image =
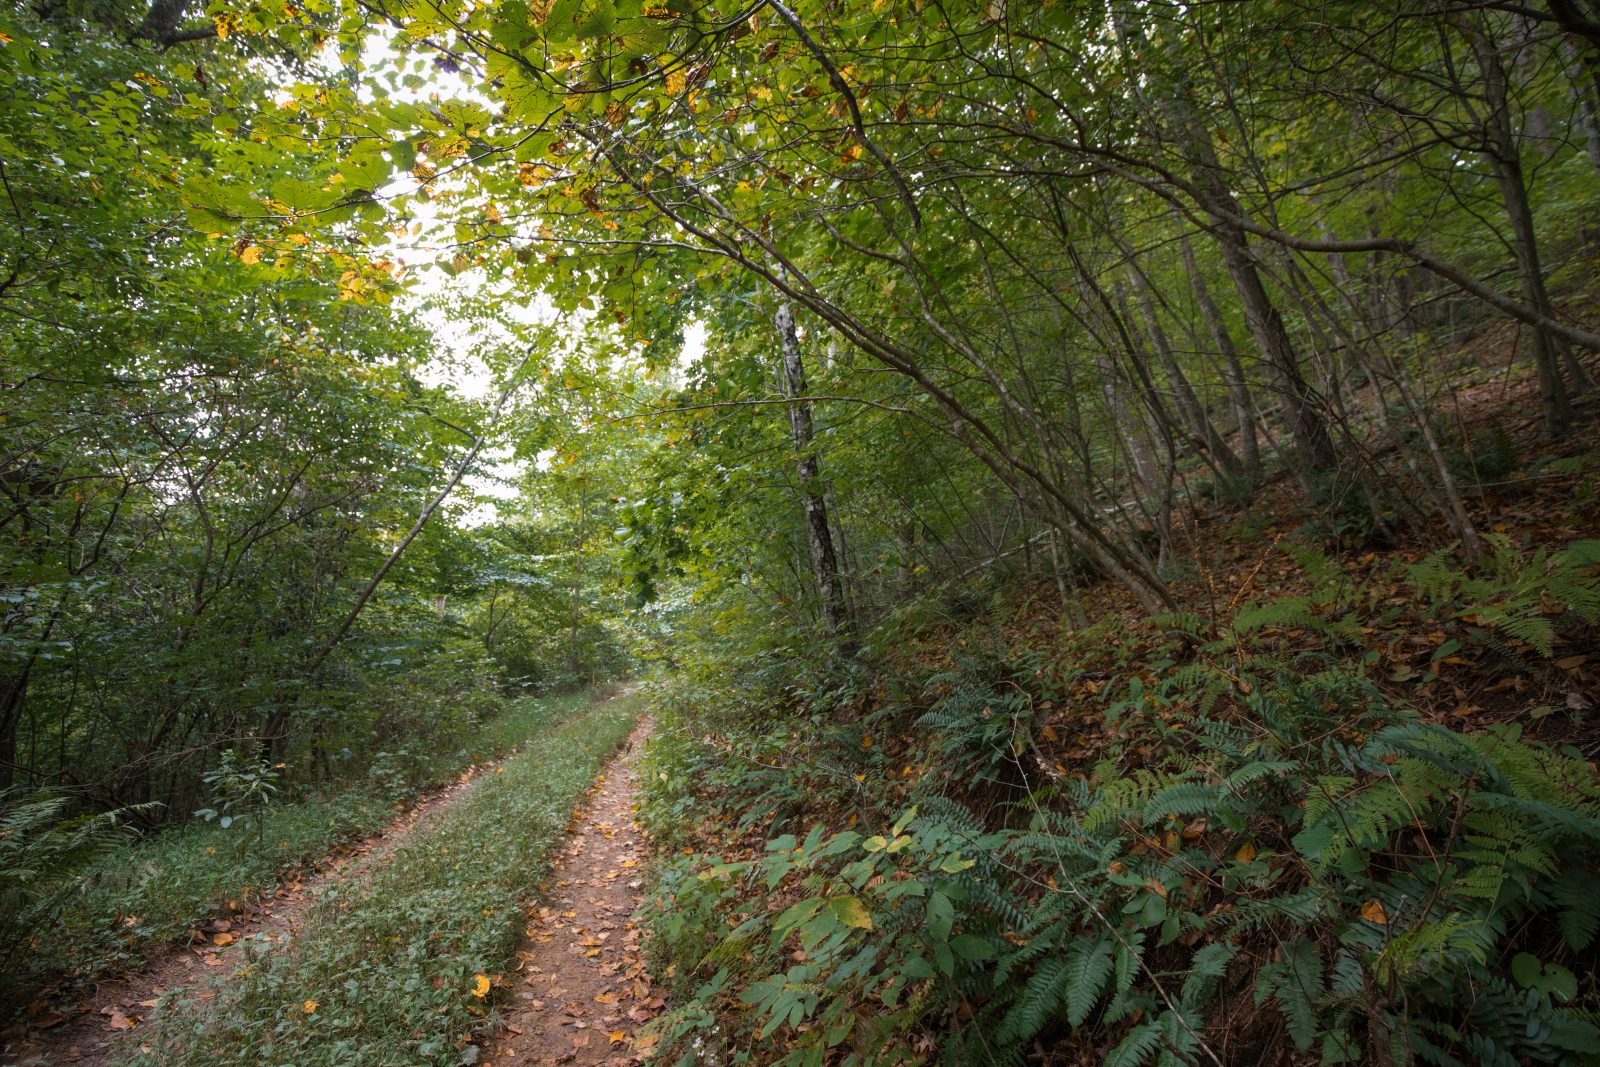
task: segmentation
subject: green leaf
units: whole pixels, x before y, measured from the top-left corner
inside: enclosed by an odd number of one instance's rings
[[[996,949],[992,942],[987,939],[971,934],[960,934],[950,941],[950,948],[958,958],[970,961],[981,961],[996,958]]]
[[[1083,1024],[1087,1019],[1113,969],[1112,943],[1103,935],[1092,940],[1082,938],[1075,942],[1068,956],[1066,996],[1069,1023],[1075,1027]]]
[[[948,897],[941,891],[935,890],[929,894],[926,905],[927,921],[927,932],[934,941],[940,943],[948,941],[954,921],[954,908]]]
[[[1538,958],[1526,952],[1516,954],[1512,961],[1511,968],[1513,977],[1521,986],[1532,988],[1537,984],[1542,970],[1542,965]]]

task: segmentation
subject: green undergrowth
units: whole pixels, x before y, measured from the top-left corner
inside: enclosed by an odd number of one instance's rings
[[[814,672],[775,689],[760,669],[688,673],[663,694],[645,767],[643,818],[665,847],[648,913],[655,973],[673,976],[674,1009],[655,1024],[664,1064],[1021,1064],[1025,1062],[1193,1063],[1580,1064],[1600,1062],[1600,776],[1580,749],[1532,740],[1518,721],[1442,726],[1379,685],[1395,673],[1337,582],[1314,580],[1312,596],[1238,604],[1231,616],[1103,627],[1024,649],[976,636],[953,661]],[[1471,620],[1462,648],[1516,641],[1545,658],[1558,640],[1581,645],[1600,616],[1599,544],[1528,554],[1499,541],[1493,558],[1461,571],[1439,554],[1410,569],[1434,620]],[[1415,673],[1440,669],[1448,648]]]
[[[583,706],[587,698],[578,694],[546,700],[525,699],[507,703],[502,712],[477,726],[468,745],[441,746],[429,753],[378,754],[363,781],[335,798],[311,797],[263,806],[223,826],[216,822],[195,822],[117,847],[86,849],[95,853],[70,874],[20,900],[8,919],[28,926],[9,939],[3,1001],[20,1003],[52,980],[88,980],[112,967],[133,965],[202,922],[231,915],[277,884],[286,873],[310,866],[342,844],[368,837],[394,817],[396,806],[452,778],[466,765],[508,754],[555,719]],[[28,827],[19,827],[14,842],[20,858],[26,851]],[[40,831],[30,841],[37,848],[54,817],[36,819]],[[35,865],[47,870],[67,865]]]
[[[324,1065],[451,1065],[476,1061],[477,1048],[468,1042],[491,1018],[494,994],[480,978],[505,969],[523,928],[522,904],[544,873],[576,801],[636,722],[642,702],[628,697],[562,709],[545,729],[372,873],[331,888],[306,915],[299,934],[289,946],[246,946],[247,962],[234,973],[217,979],[214,999],[167,1006],[134,1062],[142,1064],[278,1065],[301,1067]]]

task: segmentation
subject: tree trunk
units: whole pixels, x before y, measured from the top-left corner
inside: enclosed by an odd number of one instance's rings
[[[1335,468],[1337,459],[1332,439],[1318,409],[1320,401],[1301,373],[1298,355],[1280,314],[1268,294],[1246,236],[1234,219],[1246,218],[1244,210],[1228,187],[1208,132],[1201,127],[1187,107],[1177,123],[1202,208],[1211,216],[1224,263],[1239,295],[1249,330],[1272,374],[1290,418],[1291,433],[1303,464],[1316,471]]]
[[[584,570],[584,547],[586,535],[588,487],[587,475],[580,476],[579,517],[577,536],[575,570],[571,608],[569,647],[569,661],[572,674],[581,684],[583,678],[580,636],[582,587]]]
[[[830,633],[844,636],[851,629],[846,593],[833,542],[814,444],[814,436],[810,404],[805,399],[807,385],[792,310],[788,304],[782,304],[775,319],[780,342],[782,369],[781,379],[784,395],[790,402],[787,407],[814,575],[818,584],[824,620]]]
[[[1172,389],[1180,416],[1193,436],[1202,444],[1216,462],[1226,471],[1236,474],[1241,468],[1241,462],[1217,431],[1188,378],[1177,361],[1167,336],[1157,316],[1157,309],[1147,282],[1142,275],[1135,274],[1141,312],[1145,320],[1146,330]]]
[[[1569,61],[1567,71],[1568,77],[1572,84],[1577,106],[1578,123],[1583,133],[1586,154],[1595,171],[1600,171],[1600,116],[1597,112],[1597,100],[1600,96],[1600,63],[1596,63],[1591,56],[1579,56],[1577,48],[1568,43],[1565,51]]]
[[[1253,475],[1261,469],[1257,428],[1257,415],[1243,366],[1226,324],[1203,276],[1199,271],[1188,235],[1184,232],[1179,239],[1179,248],[1198,308],[1221,358],[1224,380],[1240,438],[1239,457],[1245,471]]]
[[[1491,164],[1511,229],[1523,301],[1542,315],[1554,319],[1555,310],[1544,283],[1533,214],[1528,195],[1516,134],[1511,122],[1510,103],[1505,73],[1493,42],[1483,33],[1473,33],[1469,39],[1478,62],[1489,109],[1484,125],[1484,152]],[[1572,374],[1574,391],[1581,393],[1589,388],[1588,375],[1565,340],[1540,327],[1534,327],[1535,362],[1539,378],[1542,412],[1546,430],[1552,434],[1564,431],[1571,419],[1570,395],[1560,367],[1564,361]]]
[[[11,788],[15,784],[18,767],[17,736],[24,708],[28,679],[26,670],[0,678],[0,791]]]

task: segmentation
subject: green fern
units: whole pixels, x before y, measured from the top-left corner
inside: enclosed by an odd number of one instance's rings
[[[1068,1023],[1075,1027],[1081,1025],[1087,1018],[1113,971],[1112,945],[1108,936],[1101,934],[1093,939],[1081,938],[1072,945],[1067,958],[1065,995]]]
[[[1281,948],[1281,959],[1261,969],[1256,986],[1256,1004],[1261,1004],[1271,997],[1277,1000],[1286,1020],[1290,1036],[1301,1050],[1307,1050],[1315,1043],[1319,1028],[1318,1003],[1324,992],[1323,961],[1315,946],[1305,938],[1297,938]]]
[[[1500,631],[1536,649],[1543,657],[1554,655],[1555,630],[1547,613],[1547,604],[1555,604],[1591,625],[1600,620],[1600,580],[1589,573],[1600,558],[1600,541],[1579,541],[1554,554],[1541,548],[1525,555],[1505,535],[1489,535],[1486,540],[1492,550],[1475,577],[1456,568],[1445,551],[1435,552],[1407,569],[1408,581],[1439,610],[1475,617],[1479,625]]]
[[[1103,1062],[1103,1067],[1137,1067],[1146,1062],[1153,1053],[1162,1048],[1163,1028],[1159,1018],[1134,1027],[1111,1051]]]
[[[1069,982],[1070,960],[1058,956],[1044,961],[1032,974],[1015,1000],[995,1035],[997,1040],[1004,1043],[1019,1043],[1031,1040],[1052,1020],[1062,1001],[1065,988]]]

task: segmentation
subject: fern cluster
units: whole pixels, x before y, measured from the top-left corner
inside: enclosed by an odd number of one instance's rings
[[[1253,679],[1247,720],[1194,717],[1187,732],[1201,744],[1168,749],[1164,764],[1096,778],[1007,843],[1008,862],[1054,887],[1034,896],[1029,916],[995,966],[983,1032],[1016,1047],[1090,1027],[1111,1050],[1108,1062],[1143,1063],[1195,1054],[1218,1022],[1222,998],[1246,991],[1296,1047],[1329,1062],[1583,1063],[1600,1048],[1593,953],[1600,906],[1600,784],[1583,761],[1525,741],[1510,727],[1467,735],[1417,721],[1351,679],[1343,701],[1328,701],[1328,679],[1312,682],[1286,675]],[[951,1042],[947,1063],[974,1062],[976,1036]],[[1519,984],[1511,962],[1524,955],[1523,979]],[[1338,711],[1352,704],[1364,713],[1345,720]]]
[[[1569,612],[1586,625],[1600,624],[1600,580],[1592,572],[1600,562],[1600,541],[1579,541],[1556,553],[1541,548],[1525,554],[1508,538],[1497,534],[1485,537],[1491,550],[1472,575],[1456,567],[1447,551],[1435,552],[1408,569],[1409,582],[1437,609],[1476,619],[1478,625],[1529,645],[1545,657],[1552,656],[1556,634],[1551,616]]]
[[[920,741],[940,769],[912,792],[918,811],[868,839],[858,830],[771,842],[767,868],[796,871],[777,898],[754,877],[689,877],[668,881],[655,927],[672,933],[680,969],[702,983],[672,1019],[679,1036],[743,1032],[749,1049],[777,1040],[792,1050],[783,1063],[915,1063],[937,1033],[937,1059],[952,1067],[1092,1055],[1109,1063],[1289,1062],[1435,1064],[1596,1063],[1600,1040],[1600,780],[1580,755],[1527,740],[1509,725],[1469,734],[1426,722],[1388,699],[1348,660],[1306,672],[1256,638],[1268,629],[1312,629],[1331,647],[1356,637],[1331,576],[1299,600],[1246,607],[1224,626],[1176,614],[1159,625],[1187,636],[1188,662],[1145,663],[1094,687],[1110,726],[1104,751],[1087,773],[1040,782],[1019,774],[978,813],[961,806],[949,785],[1020,766],[1042,708],[1074,698],[1053,687],[1051,664],[991,649],[921,682]],[[1498,541],[1495,555],[1470,577],[1434,556],[1412,571],[1419,589],[1450,611],[1508,620],[1550,618],[1555,605],[1586,620],[1600,612],[1600,588],[1590,576],[1600,542],[1529,557]],[[842,893],[861,899],[872,924],[828,918]],[[1512,620],[1501,632],[1539,647],[1534,629]]]

